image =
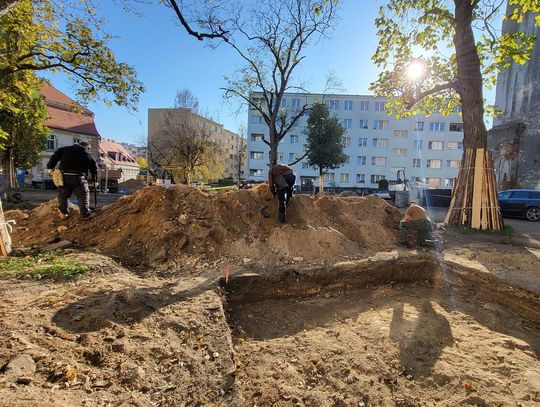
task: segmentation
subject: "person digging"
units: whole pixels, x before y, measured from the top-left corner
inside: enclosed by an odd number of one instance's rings
[[[277,164],[269,169],[268,178],[269,187],[274,197],[277,195],[278,200],[279,220],[282,224],[286,222],[286,207],[288,207],[293,194],[293,189],[296,179],[296,177],[292,169],[286,165]]]
[[[97,164],[90,152],[90,144],[84,141],[74,145],[60,148],[56,150],[47,165],[49,172],[53,177],[53,180],[58,189],[58,210],[60,219],[65,221],[69,216],[68,200],[74,192],[79,204],[81,218],[84,220],[91,220],[96,214],[90,211],[90,194],[86,175],[90,172],[94,184],[97,177]],[[58,163],[58,170],[54,169]]]
[[[417,246],[429,246],[428,239],[432,230],[432,224],[425,209],[417,204],[413,199],[410,203],[405,215],[401,221],[399,226],[400,230],[399,242],[401,246],[412,247],[412,246],[408,241],[408,236],[409,230],[414,230],[417,232],[416,236]]]

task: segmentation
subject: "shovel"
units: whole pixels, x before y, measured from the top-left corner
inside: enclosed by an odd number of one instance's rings
[[[265,218],[269,218],[270,216],[268,212],[266,211],[267,207],[268,206],[265,206],[260,202],[252,195],[250,191],[247,191],[248,195],[255,201],[260,208],[260,212],[263,217]]]

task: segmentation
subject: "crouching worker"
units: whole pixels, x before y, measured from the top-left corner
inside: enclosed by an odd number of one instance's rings
[[[286,165],[277,164],[270,168],[268,178],[269,186],[273,196],[277,196],[279,204],[279,219],[280,223],[285,223],[286,206],[288,207],[291,199],[296,178],[291,168]]]
[[[51,174],[58,162],[61,175],[60,180],[55,176],[55,183],[58,189],[58,205],[59,217],[63,220],[69,218],[68,200],[74,192],[79,202],[80,215],[83,220],[89,220],[96,215],[90,211],[90,193],[86,176],[89,171],[94,182],[97,178],[97,164],[90,152],[90,145],[86,142],[81,142],[72,146],[62,147],[57,149],[46,166]]]
[[[417,245],[424,246],[428,245],[427,239],[429,238],[432,230],[432,225],[425,209],[418,205],[416,201],[410,201],[409,208],[408,208],[404,217],[400,222],[399,229],[400,227],[400,236],[399,241],[402,246],[410,246],[408,239],[408,233],[410,229],[417,231]]]

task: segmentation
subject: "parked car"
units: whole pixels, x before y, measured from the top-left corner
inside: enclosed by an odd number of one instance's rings
[[[502,215],[506,217],[525,217],[527,220],[535,222],[540,221],[540,191],[529,189],[514,189],[498,192]]]

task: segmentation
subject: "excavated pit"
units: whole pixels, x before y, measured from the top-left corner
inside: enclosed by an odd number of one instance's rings
[[[313,406],[355,406],[480,405],[513,405],[520,401],[540,402],[539,374],[540,333],[540,302],[537,295],[454,265],[439,262],[437,257],[426,254],[401,258],[382,258],[336,264],[331,267],[291,268],[264,274],[250,273],[235,277],[226,284],[222,281],[228,317],[236,353],[236,382],[246,405]]]

